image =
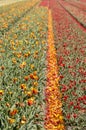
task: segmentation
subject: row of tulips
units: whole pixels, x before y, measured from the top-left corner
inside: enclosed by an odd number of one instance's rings
[[[39,3],[39,0],[32,0],[30,3],[30,0],[29,1],[25,1],[19,2],[16,4],[16,3],[6,7],[6,9],[2,12],[0,12],[0,31],[1,35],[0,33],[1,36],[3,32],[4,34],[4,31],[9,29],[11,25],[12,27],[13,23],[14,25],[16,21],[17,22],[20,18],[24,16],[26,12],[27,13],[38,1]],[[7,7],[8,7],[8,11],[7,8]]]
[[[14,27],[8,32],[3,36],[1,37],[0,42],[0,129],[3,130],[15,130],[26,130],[24,129],[33,130],[44,130],[43,122],[44,118],[44,110],[45,98],[43,94],[44,89],[45,85],[45,62],[46,54],[47,32],[47,21],[48,13],[47,9],[46,9],[42,7],[35,7],[18,22],[15,27]],[[30,2],[34,4],[36,2]]]
[[[60,1],[60,2],[69,13],[76,19],[77,19],[78,23],[79,21],[86,29],[86,12],[81,9],[74,6],[64,1]]]
[[[80,2],[83,2],[81,3],[86,4],[86,1],[84,0],[80,0]]]
[[[5,4],[1,6],[0,7],[0,13],[4,13],[9,12],[11,8],[18,8],[18,5],[20,8],[20,5],[25,4],[25,1],[17,1],[16,3],[12,3],[7,5],[8,4]]]
[[[84,0],[69,0],[71,1],[67,0],[65,1],[70,2],[74,2],[74,4],[77,3],[78,4],[82,4],[86,6],[86,1]]]
[[[86,11],[86,5],[78,2],[78,1],[75,2],[71,1],[67,1],[68,3],[74,6],[83,10],[84,11]]]
[[[47,79],[45,92],[46,100],[46,113],[45,117],[46,115],[45,126],[46,130],[64,130],[64,125],[62,113],[62,109],[61,94],[59,88],[59,77],[57,72],[58,70],[56,55],[56,51],[54,41],[54,36],[53,32],[52,19],[51,10],[49,10],[48,25],[48,39],[47,54],[47,75],[46,73],[47,77],[46,77]]]
[[[79,28],[78,23],[77,25],[70,16],[60,5],[56,0],[50,0],[50,8],[52,9],[52,13],[54,22],[55,34],[55,39],[57,51],[57,57],[59,68],[60,83],[60,88],[62,95],[63,112],[66,129],[77,130],[85,130],[86,128],[86,123],[85,125],[86,119],[85,120],[86,105],[86,85],[85,87],[86,79],[86,68],[85,70],[86,64],[86,58],[85,60],[86,48],[85,44],[86,42],[86,33],[81,30],[81,28]]]

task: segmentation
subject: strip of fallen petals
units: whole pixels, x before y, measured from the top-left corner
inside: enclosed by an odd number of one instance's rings
[[[59,90],[59,78],[57,74],[58,70],[56,55],[56,52],[54,44],[54,38],[53,34],[52,21],[51,11],[49,10],[48,26],[48,45],[47,49],[48,47],[47,54],[47,72],[46,77],[47,75],[47,80],[45,92],[46,98],[46,117],[45,126],[46,130],[64,130],[64,125],[62,113],[62,108],[61,110],[62,106],[61,99],[61,94]]]

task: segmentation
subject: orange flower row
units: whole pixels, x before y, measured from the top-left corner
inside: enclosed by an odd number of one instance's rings
[[[46,113],[45,126],[46,130],[62,130],[66,129],[64,127],[63,117],[62,115],[62,111],[61,94],[59,88],[59,78],[57,72],[58,74],[58,70],[56,56],[56,52],[54,44],[54,38],[53,34],[52,21],[51,11],[49,10],[48,26],[48,43],[47,58],[47,82],[45,91],[46,99]]]

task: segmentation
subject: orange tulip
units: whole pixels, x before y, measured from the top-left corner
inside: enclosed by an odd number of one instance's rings
[[[8,113],[12,116],[16,115],[18,112],[18,111],[19,110],[15,109],[9,112],[11,113]]]
[[[34,98],[31,98],[27,100],[28,105],[30,106],[34,104]]]

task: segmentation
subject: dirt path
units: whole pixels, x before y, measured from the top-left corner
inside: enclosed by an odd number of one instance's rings
[[[8,5],[16,2],[23,1],[21,0],[1,0],[0,2],[0,6]]]

